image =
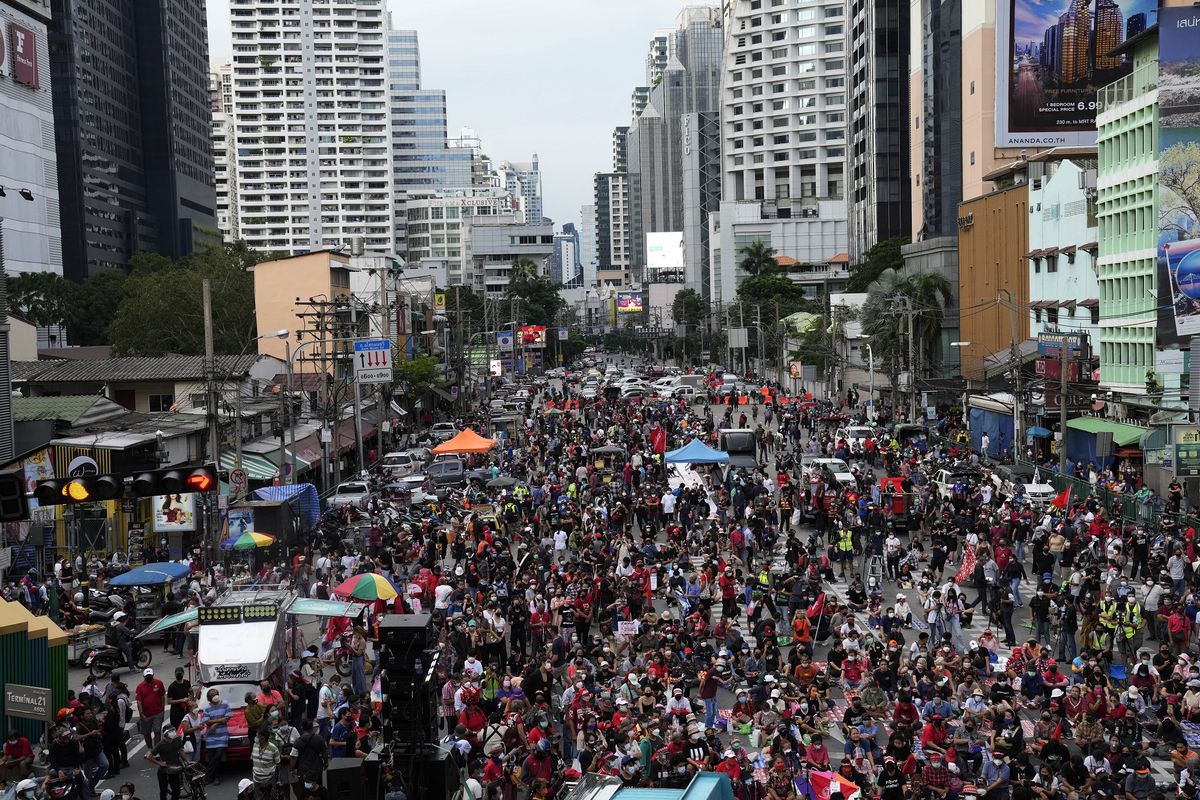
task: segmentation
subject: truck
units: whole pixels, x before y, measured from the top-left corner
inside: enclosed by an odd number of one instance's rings
[[[718,449],[727,453],[729,457],[728,466],[733,467],[738,467],[751,469],[760,466],[758,455],[757,441],[754,432],[749,429],[720,429],[718,435]]]

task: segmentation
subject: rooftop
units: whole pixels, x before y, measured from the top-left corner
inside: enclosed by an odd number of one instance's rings
[[[12,382],[17,383],[35,381],[39,383],[97,383],[199,381],[205,379],[204,356],[167,355],[160,357],[128,357],[91,360],[15,361],[11,363]],[[217,375],[244,376],[260,356],[252,354],[241,356],[216,356],[215,364]]]
[[[12,397],[13,418],[15,422],[24,422],[44,420],[62,421],[67,423],[72,427],[90,427],[122,418],[130,414],[126,408],[104,397],[96,395],[64,395],[40,397]]]

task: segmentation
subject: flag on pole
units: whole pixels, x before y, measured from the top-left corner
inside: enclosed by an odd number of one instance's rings
[[[1060,510],[1065,510],[1070,502],[1070,496],[1071,492],[1070,487],[1067,487],[1051,501],[1050,505]]]
[[[1040,468],[1036,466],[1033,475],[1033,484],[1038,485],[1042,483],[1040,473]]]

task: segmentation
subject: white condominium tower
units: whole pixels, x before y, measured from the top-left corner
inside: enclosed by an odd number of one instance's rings
[[[237,152],[237,205],[241,235],[252,248],[297,253],[349,244],[361,236],[367,252],[388,253],[394,250],[393,172],[386,73],[386,0],[231,0],[232,42],[232,115]]]

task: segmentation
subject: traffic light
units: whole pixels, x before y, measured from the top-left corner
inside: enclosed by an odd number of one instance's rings
[[[218,469],[210,465],[200,467],[183,467],[137,473],[132,476],[131,493],[137,497],[159,496],[163,495],[215,491],[219,485]]]
[[[122,475],[89,475],[74,478],[42,480],[37,483],[33,495],[40,505],[51,505],[96,502],[118,499],[123,495],[124,488]]]
[[[23,473],[15,471],[0,472],[0,521],[5,522],[25,520],[29,518],[29,512]]]

